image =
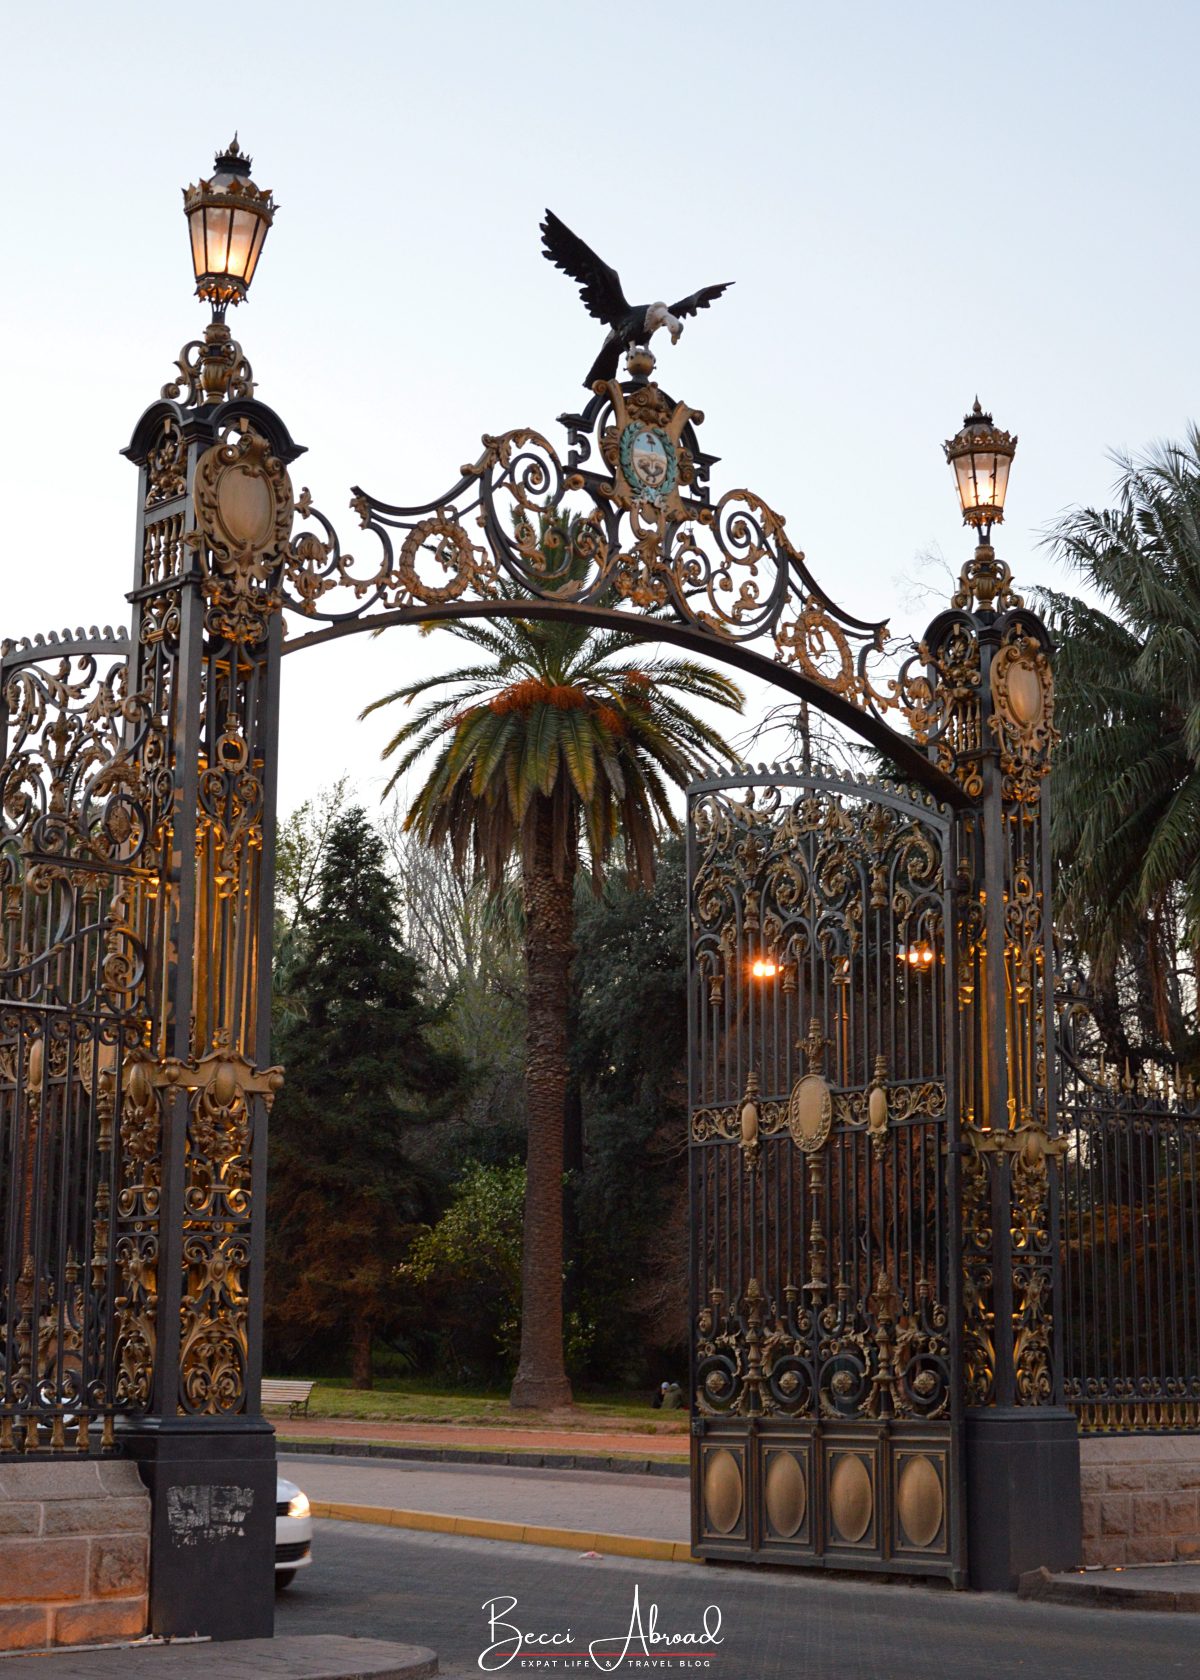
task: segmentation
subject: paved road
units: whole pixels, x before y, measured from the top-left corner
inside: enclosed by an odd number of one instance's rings
[[[280,1454],[281,1472],[314,1499],[410,1509],[473,1517],[683,1541],[689,1536],[689,1485],[686,1480],[647,1475],[466,1465],[436,1465],[390,1460],[331,1458]]]
[[[707,1604],[721,1606],[723,1644],[710,1650],[707,1669],[634,1667],[639,1645],[616,1673],[624,1680],[646,1672],[701,1673],[708,1680],[1100,1680],[1146,1680],[1200,1675],[1200,1616],[1088,1610],[1023,1603],[1009,1596],[956,1594],[943,1587],[870,1585],[790,1572],[585,1559],[540,1548],[327,1522],[317,1524],[316,1561],[278,1601],[277,1633],[335,1632],[421,1643],[437,1649],[445,1674],[479,1675],[478,1656],[489,1640],[482,1603],[493,1595],[519,1600],[509,1617],[528,1632],[571,1631],[573,1651],[604,1635],[625,1635],[637,1586],[644,1616],[655,1601],[660,1632],[699,1629]],[[555,1667],[508,1664],[503,1675],[598,1673],[564,1658]]]

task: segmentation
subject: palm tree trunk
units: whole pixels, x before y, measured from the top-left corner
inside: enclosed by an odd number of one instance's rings
[[[354,1322],[352,1332],[352,1381],[355,1389],[371,1389],[373,1385],[373,1363],[372,1352],[373,1334],[369,1323],[359,1315]]]
[[[528,1117],[527,1171],[522,1262],[522,1313],[519,1363],[509,1399],[512,1407],[547,1407],[570,1404],[572,1395],[563,1360],[563,1216],[564,1114],[568,1080],[568,1016],[573,927],[574,848],[560,879],[556,879],[551,801],[538,796],[533,845],[522,870],[527,980],[526,1086]]]

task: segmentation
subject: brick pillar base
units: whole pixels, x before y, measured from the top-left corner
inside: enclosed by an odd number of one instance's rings
[[[72,1461],[0,1461],[0,1651],[140,1637],[147,1628],[150,1502],[134,1464],[115,1460]]]

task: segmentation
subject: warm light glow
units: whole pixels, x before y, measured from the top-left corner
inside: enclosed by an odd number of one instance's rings
[[[776,963],[768,958],[758,958],[753,961],[751,972],[756,979],[767,979],[775,977],[778,971]]]
[[[898,960],[906,963],[914,969],[926,969],[932,965],[935,959],[935,953],[932,947],[925,942],[911,945],[898,954]]]
[[[959,498],[965,524],[989,530],[993,524],[1003,522],[1009,472],[1018,439],[995,426],[991,415],[983,411],[977,399],[960,432],[944,446],[947,459],[954,469]]]
[[[193,265],[198,294],[223,310],[229,303],[238,304],[247,294],[275,208],[270,190],[257,188],[250,178],[251,160],[240,152],[236,140],[216,158],[214,176],[184,190],[184,203],[190,229]]]

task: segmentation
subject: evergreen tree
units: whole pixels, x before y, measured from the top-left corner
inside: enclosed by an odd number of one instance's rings
[[[431,1013],[420,997],[420,967],[402,944],[396,888],[384,865],[384,845],[359,806],[339,815],[329,834],[312,907],[300,920],[292,962],[295,1008],[280,1022],[276,1048],[287,1077],[272,1117],[269,1159],[267,1315],[279,1346],[296,1350],[318,1332],[351,1349],[355,1386],[372,1385],[372,1340],[396,1321],[399,1309],[397,1271],[415,1227],[434,1213],[432,1183],[412,1162],[408,1146],[415,1128],[443,1117],[459,1093],[458,1060],[430,1044]]]
[[[581,1099],[584,1135],[583,1166],[574,1179],[579,1231],[577,1294],[580,1321],[594,1328],[588,1363],[593,1376],[656,1381],[686,1370],[688,1237],[687,1148],[687,913],[684,844],[672,836],[662,843],[654,885],[648,890],[610,879],[601,898],[581,897],[577,906],[577,1012],[572,1058]]]

